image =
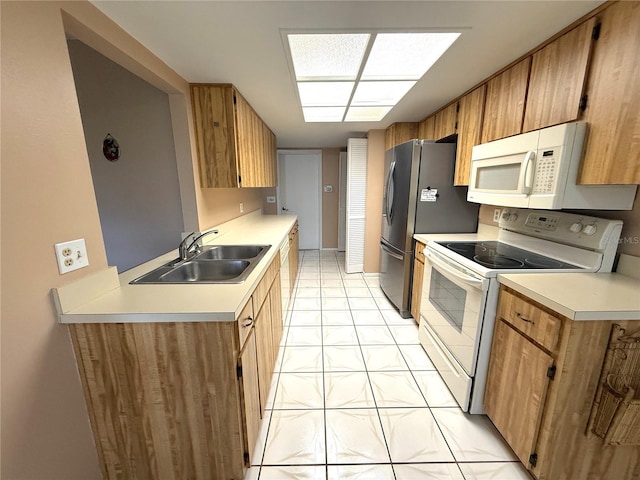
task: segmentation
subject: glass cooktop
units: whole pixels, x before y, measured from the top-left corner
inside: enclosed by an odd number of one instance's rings
[[[580,267],[503,243],[496,241],[483,241],[479,242],[436,242],[449,250],[450,250],[487,268],[500,269],[579,269]]]

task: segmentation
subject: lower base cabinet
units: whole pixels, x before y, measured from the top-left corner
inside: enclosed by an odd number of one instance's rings
[[[640,424],[640,408],[634,416],[632,408],[625,411],[616,431],[620,440],[617,444],[607,443],[599,421],[610,410],[603,393],[613,377],[637,382],[640,375],[640,321],[573,321],[504,286],[501,290],[495,327],[485,397],[485,411],[527,469],[539,480],[624,480],[640,479],[640,447],[633,429]],[[610,421],[611,429],[616,421]]]
[[[243,480],[254,449],[282,333],[279,268],[281,262],[277,254],[237,321],[82,324],[69,325],[94,437],[104,478],[128,480]],[[255,319],[253,302],[256,298],[263,309]]]
[[[410,311],[415,321],[419,324],[420,318],[421,297],[423,284],[424,270],[424,252],[425,244],[416,241],[415,248],[415,257],[413,269],[411,303]]]

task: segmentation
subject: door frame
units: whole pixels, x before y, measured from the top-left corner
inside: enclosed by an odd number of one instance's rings
[[[278,166],[277,171],[278,175],[278,185],[276,188],[276,206],[278,215],[282,215],[281,185],[283,185],[280,164],[281,166],[281,156],[286,155],[317,155],[316,163],[318,174],[318,183],[317,187],[318,197],[318,249],[323,251],[323,232],[322,230],[323,218],[322,199],[323,201],[322,174],[322,149],[277,149],[277,160]]]

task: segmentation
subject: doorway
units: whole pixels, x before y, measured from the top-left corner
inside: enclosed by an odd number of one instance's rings
[[[278,214],[297,214],[299,224],[299,249],[304,250],[320,249],[322,234],[321,228],[322,208],[321,188],[322,168],[322,152],[318,150],[287,150],[278,152]]]

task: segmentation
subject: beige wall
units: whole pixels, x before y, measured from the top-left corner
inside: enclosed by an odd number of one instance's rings
[[[262,206],[262,191],[253,189],[237,191],[202,190],[194,176],[196,161],[192,147],[195,143],[188,98],[188,83],[86,1],[62,2],[5,2],[1,3],[2,173],[0,188],[2,209],[1,251],[2,267],[1,383],[2,391],[1,433],[2,461],[0,476],[9,480],[93,480],[101,477],[67,327],[59,325],[49,290],[106,267],[107,263],[65,36],[66,31],[153,85],[169,94],[185,224],[187,228],[204,228],[239,215],[239,203],[243,201],[246,213]],[[76,238],[86,238],[90,267],[61,276],[58,272],[52,244]]]
[[[334,191],[330,192],[322,192],[322,248],[337,248],[338,244],[338,225],[339,203],[339,160],[340,148],[322,149],[322,185],[332,185]]]
[[[385,130],[369,130],[368,135],[367,176],[367,199],[366,212],[365,235],[364,269],[365,273],[375,273],[379,272],[380,266],[380,242],[382,222],[382,202],[383,198],[385,143]]]

